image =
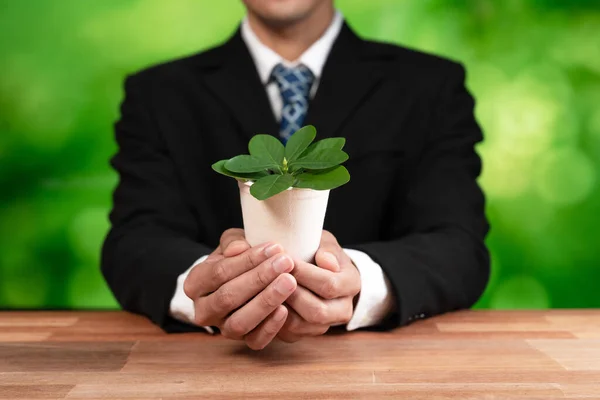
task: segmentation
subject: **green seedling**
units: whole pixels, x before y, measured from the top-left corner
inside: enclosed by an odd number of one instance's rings
[[[248,146],[249,155],[240,155],[213,163],[212,168],[218,173],[244,181],[253,181],[250,191],[257,200],[264,200],[290,188],[295,188],[321,190],[328,190],[336,188],[348,182],[350,178],[348,170],[340,164],[348,160],[348,154],[341,150],[345,144],[345,138],[329,138],[314,142],[316,135],[316,130],[314,126],[308,125],[298,130],[290,137],[285,146],[274,136],[262,134],[256,135],[251,139]]]

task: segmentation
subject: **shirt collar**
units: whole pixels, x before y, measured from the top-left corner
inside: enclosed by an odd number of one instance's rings
[[[340,12],[336,11],[330,25],[320,38],[307,49],[296,61],[290,62],[284,59],[278,54],[261,42],[251,28],[245,16],[241,25],[241,35],[247,47],[256,66],[260,79],[263,84],[268,84],[272,70],[278,63],[282,63],[286,66],[291,67],[299,64],[303,64],[310,69],[316,79],[320,79],[324,65],[335,40],[340,32],[343,22],[343,18]]]

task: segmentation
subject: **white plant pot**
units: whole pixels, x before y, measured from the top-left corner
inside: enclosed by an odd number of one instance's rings
[[[319,190],[291,188],[260,202],[250,194],[251,182],[245,182],[238,181],[245,234],[247,240],[252,247],[267,242],[278,242],[290,256],[308,262],[312,262],[320,243],[329,194],[329,190]]]

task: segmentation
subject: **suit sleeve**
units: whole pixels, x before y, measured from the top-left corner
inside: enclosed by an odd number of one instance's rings
[[[475,144],[482,140],[482,134],[474,118],[474,100],[464,86],[465,74],[463,67],[453,63],[447,73],[434,105],[433,122],[406,199],[400,200],[400,195],[395,196],[397,202],[395,216],[392,220],[392,240],[367,243],[352,247],[371,256],[380,265],[391,282],[396,301],[395,312],[385,321],[384,326],[389,328],[406,324],[413,320],[472,306],[479,298],[486,286],[489,275],[489,255],[484,240],[489,228],[484,212],[484,197],[476,181],[481,169],[481,161],[474,148]]]
[[[140,84],[137,75],[125,79],[125,98],[121,106],[121,118],[115,125],[115,135],[119,150],[110,162],[119,175],[119,182],[113,196],[114,205],[110,217],[112,227],[103,245],[101,266],[102,272],[115,297],[125,310],[145,315],[168,332],[186,331],[199,329],[175,320],[169,316],[169,305],[175,290],[177,277],[201,256],[213,252],[205,245],[201,244],[196,220],[185,197],[166,145],[158,130],[149,108],[149,96],[143,90],[150,91],[146,83]]]

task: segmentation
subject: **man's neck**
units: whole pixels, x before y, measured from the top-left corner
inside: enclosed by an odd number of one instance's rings
[[[332,22],[335,11],[333,7],[327,2],[323,2],[325,9],[314,12],[308,17],[295,23],[282,26],[277,26],[269,25],[252,13],[248,13],[248,22],[252,30],[262,43],[274,51],[287,61],[295,61],[314,43],[322,36]]]

